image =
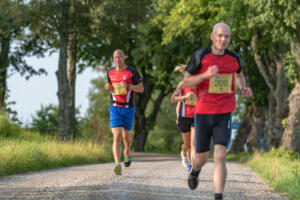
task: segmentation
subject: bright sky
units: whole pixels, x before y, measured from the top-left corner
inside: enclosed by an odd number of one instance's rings
[[[30,122],[32,116],[36,111],[40,109],[41,105],[58,104],[57,91],[57,79],[55,73],[58,68],[58,53],[55,53],[50,56],[42,58],[38,58],[34,57],[26,59],[28,64],[32,65],[36,69],[43,67],[48,73],[48,75],[34,76],[27,80],[23,77],[18,74],[11,75],[7,82],[9,91],[9,102],[13,101],[17,104],[9,106],[18,113],[18,117],[22,122],[26,124]],[[90,81],[98,77],[100,73],[93,71],[89,68],[82,73],[77,75],[76,84],[75,99],[76,107],[80,107],[80,114],[83,115],[85,114],[89,104],[87,96],[88,92],[91,87]]]

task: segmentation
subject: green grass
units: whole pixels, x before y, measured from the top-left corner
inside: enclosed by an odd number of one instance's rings
[[[227,152],[226,159],[226,160],[231,161],[241,162],[245,163],[252,159],[252,154],[244,152],[238,153],[239,154],[234,154],[230,152],[228,154]]]
[[[22,129],[16,123],[11,120],[8,115],[4,113],[0,113],[0,176],[8,175],[32,171],[77,165],[108,162],[112,162],[113,158],[111,150],[111,145],[101,145],[94,142],[92,138],[88,139],[83,139],[71,140],[66,142],[62,142],[55,137],[48,135],[41,135],[39,132]]]
[[[273,149],[271,151],[266,153],[260,154],[256,154],[252,155],[248,153],[243,153],[237,154],[227,153],[227,160],[232,161],[244,162],[254,171],[260,175],[262,179],[268,182],[269,186],[286,196],[291,200],[300,200],[300,160],[298,155],[290,151],[285,150],[281,151]]]
[[[113,159],[110,146],[105,146],[89,142],[76,141],[64,142],[59,141],[54,138],[44,137],[32,132],[27,134],[32,137],[21,138],[8,138],[0,140],[0,176],[2,176],[19,173],[59,167],[63,167],[75,165],[86,164],[109,162],[113,161]]]
[[[299,157],[295,154],[289,151],[283,151],[271,150],[270,152],[263,154],[258,154],[254,155],[253,159],[248,162],[248,165],[264,179],[268,182],[271,187],[284,194],[289,197],[289,199],[293,200],[300,199],[300,161]]]

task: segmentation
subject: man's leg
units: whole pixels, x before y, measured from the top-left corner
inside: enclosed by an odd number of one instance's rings
[[[119,163],[120,163],[121,157],[121,149],[122,151],[121,143],[122,139],[121,134],[122,128],[120,127],[116,127],[111,129],[113,134],[113,143],[112,147],[114,158],[116,164]]]
[[[188,160],[191,161],[190,151],[191,145],[191,132],[185,132],[187,133],[182,133],[183,143],[182,147],[183,155],[188,157]]]
[[[130,150],[132,143],[131,131],[130,131],[123,129],[122,130],[122,134],[124,146],[124,150],[125,154],[128,153],[130,153]]]
[[[184,166],[185,164],[188,169],[191,162],[190,149],[191,145],[189,144],[191,144],[190,140],[192,139],[190,137],[191,133],[189,132],[184,132],[186,133],[181,133],[183,141],[182,148],[182,152],[184,160],[185,158],[184,162]]]
[[[191,148],[190,155],[191,153],[191,158],[190,162],[192,166],[193,164],[193,162],[195,158],[194,159],[195,155],[195,128],[193,127],[191,127],[191,137],[190,135],[191,139]]]
[[[225,185],[226,177],[227,173],[225,161],[226,161],[226,147],[222,145],[218,145],[218,144],[214,146],[214,161],[215,165],[214,178],[214,190],[215,194],[223,194],[224,189]]]
[[[116,128],[112,128],[113,138],[113,143],[112,148],[115,161],[115,165],[114,172],[116,175],[122,175],[122,169],[120,164],[121,156],[121,149],[122,151],[121,144],[122,139],[121,134],[121,127],[114,127]]]

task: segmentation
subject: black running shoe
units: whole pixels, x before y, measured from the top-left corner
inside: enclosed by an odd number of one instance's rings
[[[191,172],[189,175],[188,180],[188,185],[191,190],[193,190],[197,188],[198,184],[198,180],[199,172],[198,175],[196,175]]]

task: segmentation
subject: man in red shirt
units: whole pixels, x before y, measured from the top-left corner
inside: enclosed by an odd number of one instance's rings
[[[124,163],[125,167],[129,167],[131,163],[131,159],[130,150],[132,142],[131,135],[130,135],[132,128],[134,120],[134,102],[135,92],[142,93],[144,90],[142,80],[136,69],[130,66],[125,65],[125,56],[123,50],[118,49],[113,52],[113,59],[116,66],[112,68],[107,72],[108,82],[105,86],[105,89],[111,90],[110,120],[110,124],[113,135],[113,148],[112,146],[115,161],[115,165],[114,172],[118,175],[122,175],[122,169],[120,164],[122,147],[121,149],[121,141],[123,136],[124,148]]]
[[[214,25],[213,32],[209,35],[212,42],[212,47],[198,50],[194,52],[187,66],[183,81],[184,87],[190,87],[195,86],[196,99],[195,114],[195,155],[192,162],[193,169],[188,178],[188,184],[191,190],[196,188],[198,184],[198,177],[201,169],[208,160],[210,140],[213,136],[214,146],[214,161],[215,165],[214,178],[214,187],[215,199],[222,199],[226,177],[226,167],[225,162],[227,146],[231,136],[231,114],[235,108],[235,78],[242,95],[248,97],[252,97],[252,89],[246,86],[245,78],[242,72],[240,55],[227,49],[230,39],[230,29],[228,25],[224,23],[219,23]]]

